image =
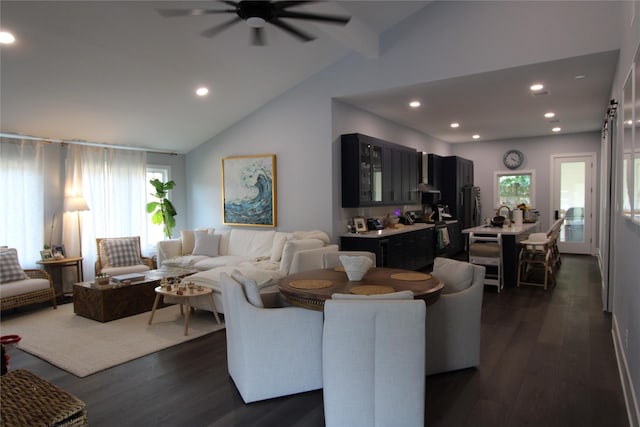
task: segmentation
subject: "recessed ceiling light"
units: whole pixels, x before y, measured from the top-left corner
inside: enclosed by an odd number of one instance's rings
[[[537,83],[530,86],[530,90],[533,91],[538,91],[543,89],[545,87],[542,84],[538,83]]]
[[[556,114],[552,112],[548,112],[544,114],[544,117],[547,118],[553,118],[555,115]]]
[[[575,79],[582,79],[586,77],[585,75],[577,75],[576,74]]]
[[[411,101],[409,104],[409,106],[413,108],[417,108],[421,106],[421,105],[420,101],[416,101],[418,100],[414,101]]]
[[[560,132],[562,129],[559,127],[555,127],[551,129],[553,130],[551,131],[556,132]]]
[[[474,139],[479,139],[480,137],[480,135],[479,134],[475,134],[471,137]]]
[[[461,125],[458,124],[460,123],[454,122],[450,124],[450,127],[453,128],[457,128]]]
[[[11,44],[15,42],[15,38],[13,34],[10,33],[5,31],[1,31],[0,34],[0,44]]]
[[[196,94],[199,96],[205,96],[209,93],[209,89],[205,87],[200,87],[196,90]]]

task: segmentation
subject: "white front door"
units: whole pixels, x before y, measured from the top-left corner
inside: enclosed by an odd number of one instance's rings
[[[558,218],[564,217],[565,221],[561,230],[559,242],[559,248],[562,253],[594,254],[594,233],[595,215],[593,202],[595,198],[594,170],[596,158],[596,153],[581,154],[553,155],[552,160],[551,195],[552,223]]]

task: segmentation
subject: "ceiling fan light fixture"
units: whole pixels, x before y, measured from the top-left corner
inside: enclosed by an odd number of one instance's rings
[[[262,28],[266,25],[266,20],[260,17],[254,16],[255,17],[250,17],[246,19],[247,24],[252,28]]]

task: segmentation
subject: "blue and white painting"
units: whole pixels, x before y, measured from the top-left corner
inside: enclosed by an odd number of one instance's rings
[[[275,171],[276,162],[275,155],[262,155],[258,156],[252,156],[230,157],[222,159],[223,177],[223,215],[225,224],[241,225],[276,226]]]

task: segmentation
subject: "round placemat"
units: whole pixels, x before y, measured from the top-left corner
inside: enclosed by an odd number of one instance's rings
[[[369,295],[386,294],[395,292],[394,288],[390,286],[380,285],[361,285],[359,286],[355,286],[348,291],[353,294],[364,295]]]
[[[332,281],[328,280],[312,279],[304,279],[300,280],[295,280],[290,282],[289,285],[294,288],[301,289],[319,289],[326,288],[332,286]]]
[[[413,272],[397,273],[391,275],[390,277],[397,280],[414,281],[428,280],[432,278],[431,274]]]

